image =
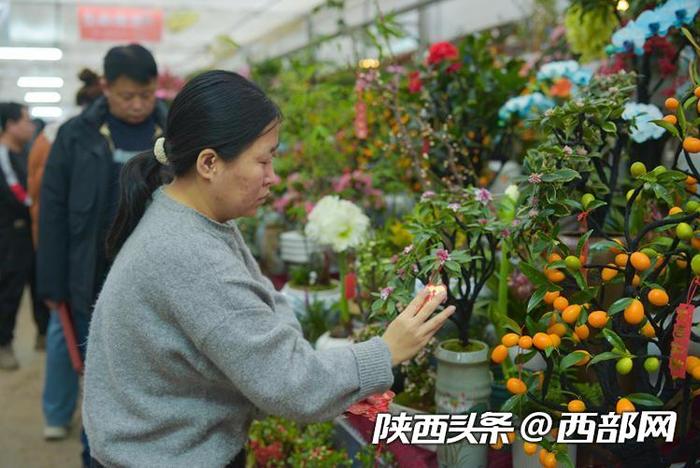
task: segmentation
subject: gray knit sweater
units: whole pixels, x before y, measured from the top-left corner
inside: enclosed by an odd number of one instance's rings
[[[329,420],[343,412],[353,402],[390,387],[393,381],[389,349],[379,337],[346,348],[317,351],[303,338],[300,326],[285,300],[261,273],[234,222],[220,224],[171,199],[161,188],[156,191],[146,213],[117,256],[96,304],[89,333],[84,386],[83,419],[93,457],[106,466],[212,467],[225,465],[243,448],[251,420],[262,413],[279,415],[301,421]]]

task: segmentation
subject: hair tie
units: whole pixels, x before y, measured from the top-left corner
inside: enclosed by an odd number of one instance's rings
[[[168,161],[164,146],[165,142],[165,137],[160,137],[156,139],[154,146],[154,152],[155,156],[159,163],[166,165],[168,164]]]

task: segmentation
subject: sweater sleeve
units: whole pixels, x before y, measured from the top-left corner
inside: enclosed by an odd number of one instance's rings
[[[196,311],[181,311],[178,320],[191,337],[196,346],[226,375],[241,393],[263,412],[306,422],[328,420],[344,412],[351,404],[372,394],[387,390],[393,382],[390,351],[381,337],[347,347],[320,351],[316,350],[305,340],[295,319],[289,317],[290,312],[276,310],[277,299],[270,300],[270,292],[262,288],[260,283],[240,276],[221,276],[214,267],[207,278],[198,278],[209,287],[197,289],[198,300]]]

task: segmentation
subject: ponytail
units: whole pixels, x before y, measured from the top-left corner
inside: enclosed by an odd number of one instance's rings
[[[130,159],[124,166],[121,171],[119,184],[120,190],[117,215],[108,233],[106,241],[106,254],[108,259],[113,260],[144,214],[147,204],[151,199],[153,192],[159,187],[172,179],[172,174],[168,167],[161,164],[156,158],[152,150],[140,154]]]

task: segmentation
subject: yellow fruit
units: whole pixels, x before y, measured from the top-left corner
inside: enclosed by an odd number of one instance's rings
[[[686,370],[688,373],[692,373],[695,368],[700,367],[700,358],[690,355],[686,357]]]
[[[683,258],[678,258],[676,261],[676,265],[681,269],[686,269],[687,267],[687,261]]]
[[[544,333],[539,332],[534,335],[533,339],[533,343],[536,348],[540,350],[543,350],[554,345],[550,336]]]
[[[556,310],[562,311],[567,308],[566,307],[570,306],[568,301],[565,297],[561,296],[557,298],[554,301],[553,305]]]
[[[549,291],[551,292],[546,292],[544,296],[544,302],[549,305],[553,304],[554,300],[560,296],[560,291]]]
[[[575,323],[578,319],[580,315],[581,311],[581,306],[576,304],[572,304],[565,308],[562,313],[562,318],[564,322],[571,324]],[[564,336],[562,334],[558,336]]]
[[[550,452],[545,456],[544,460],[543,464],[542,462],[544,468],[555,468],[557,465],[556,457],[555,453]]]
[[[577,350],[577,351],[585,353],[585,356],[580,359],[580,360],[576,362],[575,366],[582,366],[586,364],[590,361],[591,357],[590,353],[588,351],[582,350]]]
[[[504,362],[508,355],[508,351],[507,347],[501,344],[495,347],[492,352],[491,357],[492,361],[497,364],[500,364]]]
[[[584,340],[588,338],[590,334],[590,330],[586,324],[582,324],[582,325],[576,327],[574,332],[576,335],[580,340]]]
[[[537,444],[525,441],[524,443],[523,441],[523,449],[525,453],[525,454],[530,455],[530,456],[535,454],[537,450],[538,446]]]
[[[568,411],[572,413],[579,412],[583,412],[586,410],[586,406],[584,402],[580,400],[572,400],[568,403],[567,407]]]
[[[602,328],[606,325],[608,320],[608,316],[607,312],[603,311],[595,311],[590,313],[588,319],[588,324],[595,328]]]
[[[620,398],[617,403],[616,406],[616,411],[619,415],[620,414],[624,412],[632,412],[636,411],[636,409],[634,405],[631,401],[626,398]]]
[[[550,452],[547,450],[543,448],[542,448],[539,453],[539,460],[543,465],[545,462],[545,458]]]
[[[692,371],[691,374],[694,380],[700,381],[700,366],[696,366]]]
[[[507,382],[506,387],[508,391],[514,394],[523,394],[527,392],[527,387],[521,379],[517,378],[509,378]]]
[[[663,290],[658,288],[655,288],[650,290],[647,297],[650,303],[656,306],[661,307],[666,306],[669,302],[669,297],[667,293]]]
[[[564,280],[565,279],[565,275],[562,271],[555,269],[549,269],[545,267],[544,272],[545,275],[548,280],[553,283],[558,283]]]
[[[697,236],[698,232],[697,231],[693,234],[695,235],[690,239],[691,245],[694,249],[699,250],[700,250],[700,238],[698,237]]]
[[[675,115],[669,114],[663,117],[664,122],[665,121],[671,124],[671,125],[675,125],[677,123],[677,119]]]
[[[696,153],[700,152],[700,139],[693,137],[686,137],[683,142],[683,148],[689,153]]]
[[[665,100],[664,104],[667,109],[672,110],[676,110],[679,106],[679,100],[673,97],[670,97]]]
[[[633,299],[631,303],[625,308],[624,313],[624,318],[626,322],[632,325],[636,325],[641,323],[645,317],[644,312],[644,308],[641,302],[637,299]]]
[[[518,334],[514,333],[509,333],[503,336],[501,341],[503,345],[509,348],[518,344],[520,337]]]
[[[656,333],[654,328],[649,321],[648,323],[647,321],[640,331],[643,336],[650,338],[656,337]]]
[[[648,256],[641,252],[633,252],[630,257],[629,260],[634,268],[638,271],[644,271],[651,267],[651,262]]]
[[[552,346],[555,348],[557,348],[561,343],[561,339],[558,335],[554,333],[551,333],[547,336],[549,336],[552,342]]]
[[[555,253],[553,253],[549,255],[547,259],[548,263],[554,263],[554,262],[562,260],[562,258],[559,254]]]
[[[612,246],[609,248],[610,252],[616,255],[624,252],[623,251],[624,246],[621,239],[618,238],[614,238],[613,241],[620,247]]]
[[[622,268],[626,267],[629,257],[626,253],[620,253],[616,255],[615,260],[614,260],[616,265]]]
[[[556,323],[548,328],[547,333],[551,335],[552,334],[556,335],[558,337],[563,337],[567,332],[568,331],[567,326],[562,323]]]
[[[607,282],[613,279],[618,273],[618,272],[617,268],[603,268],[601,272],[601,277],[604,282]],[[608,265],[613,267],[616,265],[610,264]]]
[[[685,183],[687,185],[692,185],[697,184],[698,180],[692,176],[687,176]]]
[[[516,433],[514,432],[511,432],[507,433],[508,442],[511,444],[513,444],[516,438]]]
[[[533,341],[531,337],[529,336],[523,335],[525,336],[521,336],[518,342],[519,347],[523,349],[529,349],[533,346]]]
[[[677,214],[684,212],[683,211],[680,207],[676,206],[673,206],[669,211],[669,215],[671,216]]]
[[[639,275],[635,274],[632,280],[632,286],[637,287],[639,286],[641,282],[641,278]]]

